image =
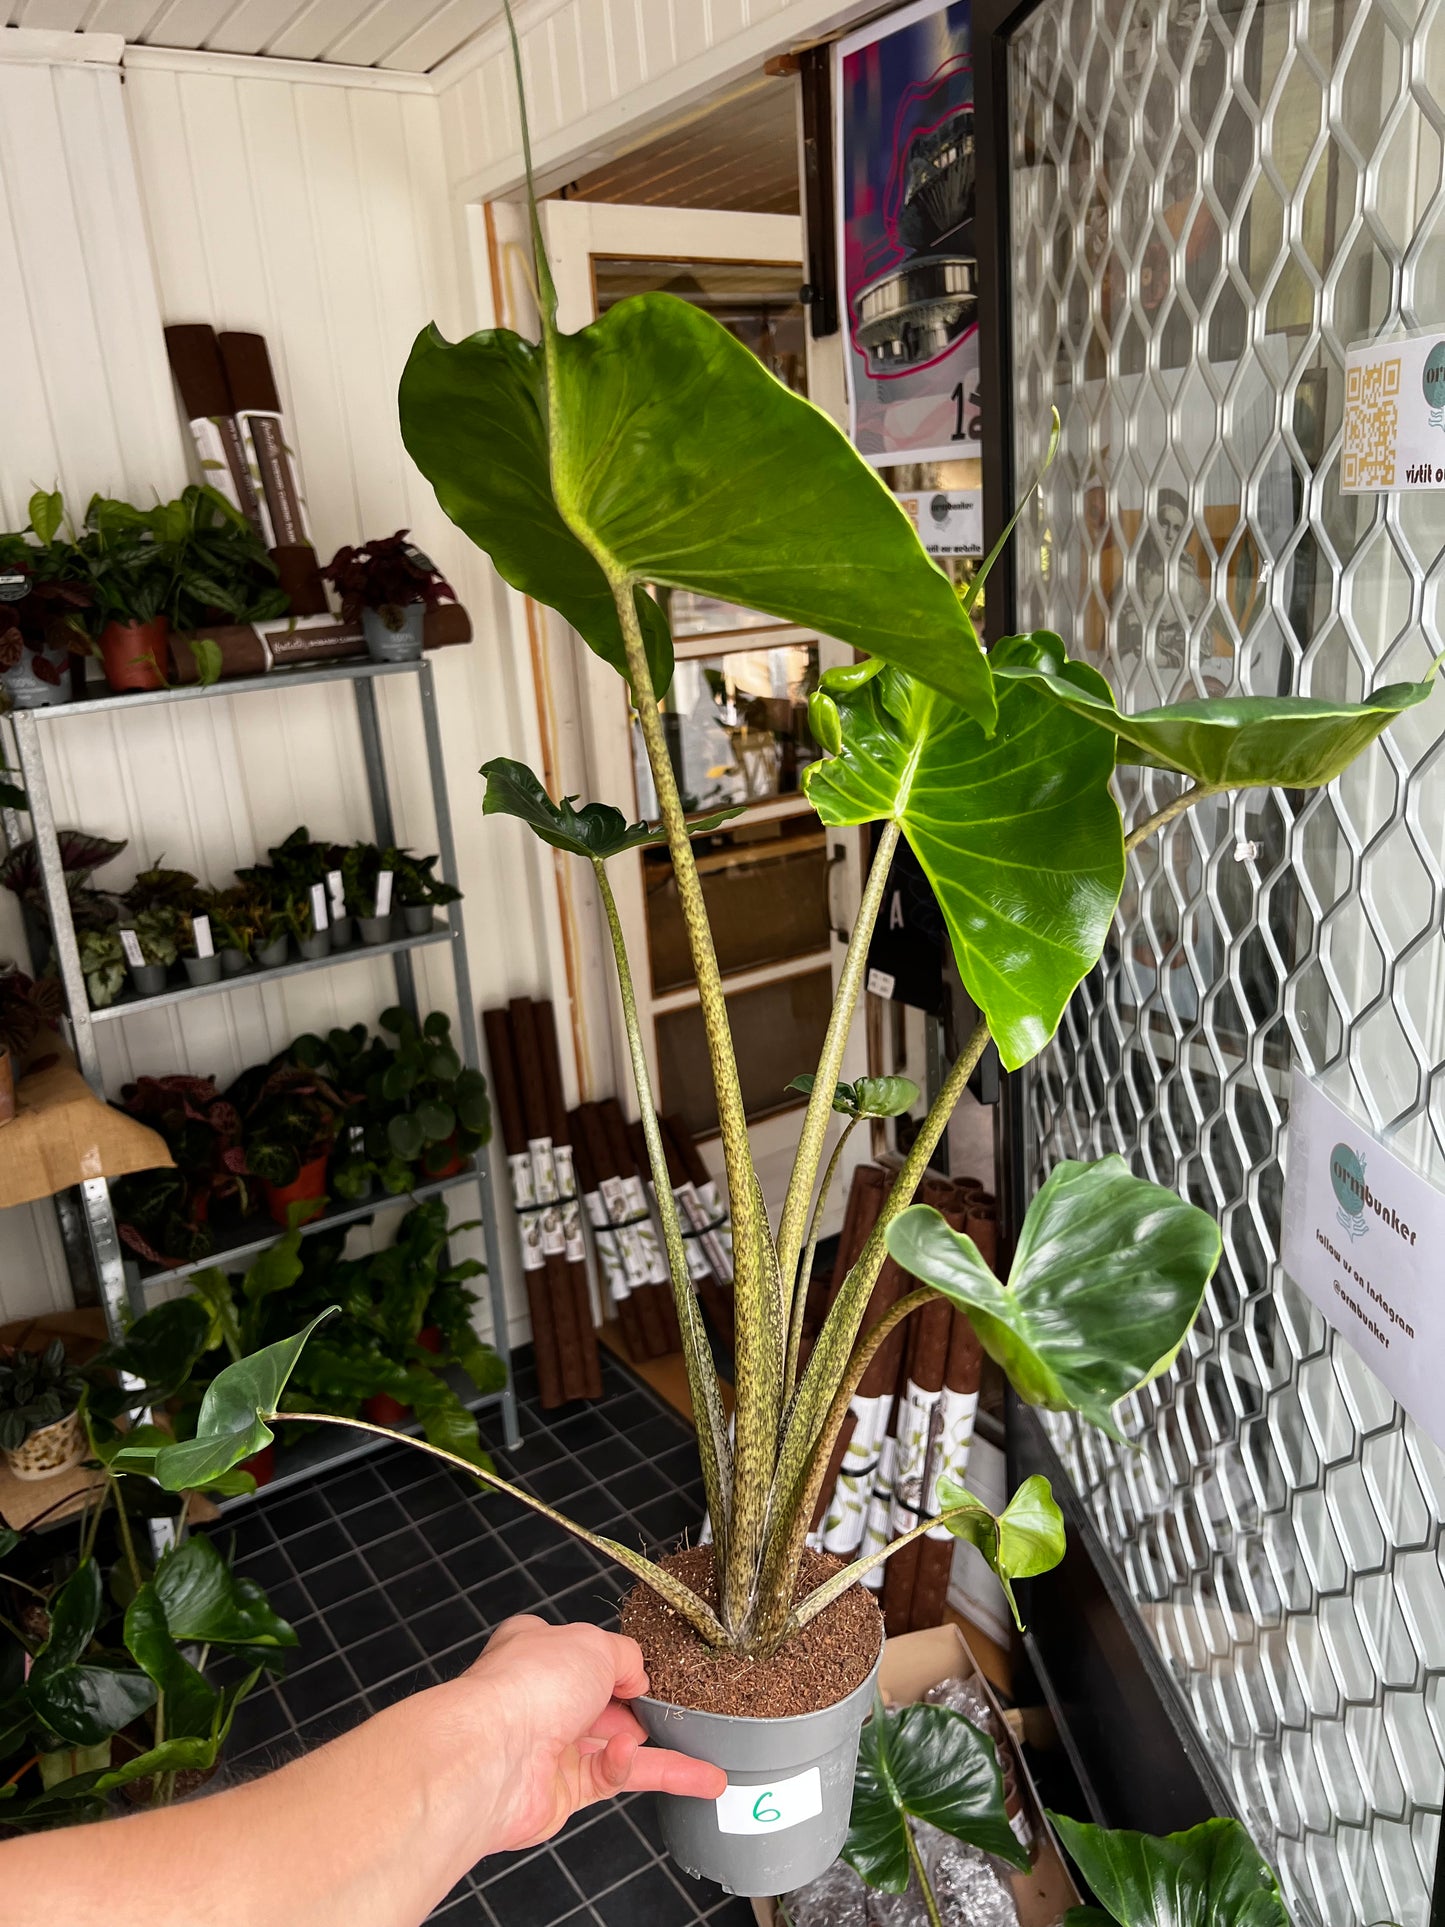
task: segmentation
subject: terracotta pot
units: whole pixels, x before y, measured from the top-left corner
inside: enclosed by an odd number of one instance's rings
[[[323,1207],[329,1154],[323,1153],[302,1166],[297,1178],[289,1185],[279,1186],[263,1183],[268,1213],[275,1222],[283,1226],[287,1225],[289,1208],[295,1201],[314,1202],[314,1208],[301,1214],[298,1222],[306,1222],[318,1215]]]
[[[168,619],[160,616],[149,622],[108,623],[99,635],[99,647],[107,684],[117,692],[158,690],[165,686],[164,677],[169,674]]]
[[[257,1453],[241,1462],[240,1469],[251,1474],[258,1488],[263,1487],[271,1482],[275,1475],[275,1464],[276,1450],[274,1441]]]
[[[37,1481],[49,1478],[70,1469],[84,1458],[87,1448],[85,1432],[78,1412],[71,1412],[61,1419],[31,1433],[19,1447],[5,1452],[6,1463],[13,1476],[23,1481]]]
[[[16,1114],[17,1102],[13,1060],[9,1051],[0,1051],[0,1126],[13,1120]]]
[[[371,1423],[391,1428],[397,1428],[407,1423],[412,1415],[412,1408],[403,1404],[389,1393],[382,1392],[370,1396],[363,1401],[362,1414]]]

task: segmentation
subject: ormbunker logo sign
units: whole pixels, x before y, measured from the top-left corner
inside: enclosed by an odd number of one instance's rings
[[[1373,1213],[1412,1246],[1418,1235],[1383,1198],[1377,1196],[1365,1180],[1366,1162],[1362,1154],[1342,1142],[1335,1145],[1330,1156],[1331,1185],[1339,1206],[1337,1221],[1353,1241],[1362,1238],[1368,1230],[1367,1213]]]

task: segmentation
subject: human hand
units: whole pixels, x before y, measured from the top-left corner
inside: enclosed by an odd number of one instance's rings
[[[651,1790],[704,1798],[718,1798],[727,1784],[722,1769],[645,1743],[644,1729],[623,1702],[648,1691],[642,1652],[635,1641],[588,1625],[555,1626],[533,1616],[518,1616],[503,1622],[457,1687],[487,1687],[482,1702],[486,1744],[494,1752],[500,1801],[489,1851],[535,1845],[555,1834],[575,1810],[626,1791]]]

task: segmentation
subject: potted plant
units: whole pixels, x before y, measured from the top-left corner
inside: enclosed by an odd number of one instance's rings
[[[450,1021],[443,1012],[430,1012],[421,1025],[398,1006],[384,1011],[378,1020],[382,1030],[395,1037],[394,1057],[381,1076],[380,1096],[390,1108],[385,1125],[390,1151],[430,1180],[453,1175],[491,1136],[490,1098],[483,1073],[464,1065],[450,1040]]]
[[[558,332],[550,269],[538,258],[542,344],[492,330],[452,346],[431,328],[418,337],[400,387],[403,438],[446,508],[517,589],[551,603],[628,681],[658,800],[659,825],[629,825],[619,810],[552,801],[528,770],[489,764],[487,810],[522,816],[546,842],[589,860],[608,916],[642,1122],[666,1244],[714,1538],[659,1560],[570,1524],[636,1578],[622,1621],[640,1640],[653,1689],[634,1709],[650,1734],[725,1768],[731,1784],[717,1804],[661,1796],[663,1839],[681,1865],[736,1892],[767,1895],[802,1885],[836,1857],[848,1824],[853,1763],[882,1642],[877,1608],[859,1580],[915,1535],[944,1529],[972,1541],[1003,1580],[1050,1570],[1063,1554],[1062,1518],[1044,1480],[1027,1481],[998,1516],[961,1488],[944,1488],[937,1516],[839,1570],[805,1543],[834,1445],[868,1361],[898,1323],[939,1292],[963,1308],[1020,1397],[1115,1431],[1114,1405],[1171,1364],[1197,1314],[1221,1241],[1208,1214],[1132,1174],[1121,1157],[1060,1164],[1028,1209],[1008,1279],[994,1278],[972,1243],[912,1196],[990,1037],[1009,1071],[1041,1050],[1108,938],[1125,875],[1126,833],[1110,784],[1118,760],[1175,771],[1180,793],[1126,832],[1133,848],[1200,798],[1250,784],[1325,784],[1402,711],[1429,696],[1431,679],[1377,690],[1361,704],[1240,697],[1124,714],[1101,676],[1048,634],[999,638],[985,656],[970,619],[992,555],[962,596],[926,554],[894,497],[824,413],[782,387],[712,316],[664,293],[623,300],[577,336]],[[827,826],[881,825],[774,1234],[753,1166],[724,990],[657,694],[671,682],[671,643],[648,583],[711,594],[867,650],[867,660],[826,676],[809,709],[821,755],[803,777],[808,798]],[[935,890],[964,985],[981,1013],[915,1136],[876,1225],[803,1359],[804,1250],[830,1117],[893,851],[905,836]],[[667,842],[699,987],[733,1222],[737,1332],[734,1425],[730,1431],[688,1270],[607,861],[650,840]],[[311,1328],[234,1367],[195,1440],[132,1459],[168,1487],[265,1444]],[[869,1330],[864,1319],[888,1254],[923,1282]],[[753,1812],[762,1791],[789,1787],[768,1821]],[[535,1508],[540,1502],[488,1472],[478,1475]],[[518,521],[517,491],[542,508]]]
[[[251,887],[239,882],[212,894],[208,908],[223,975],[239,976],[251,967],[260,918],[257,896]]]
[[[374,539],[358,547],[342,546],[322,573],[336,590],[347,620],[360,620],[371,657],[378,662],[416,660],[422,652],[426,611],[454,598],[453,591],[422,552],[408,541],[406,529],[390,537]]]
[[[215,942],[216,934],[212,913],[215,892],[203,889],[197,891],[190,905],[181,912],[180,956],[189,983],[195,987],[219,981],[222,971],[222,959]],[[197,920],[202,920],[207,936],[205,955],[201,951]]]
[[[156,539],[156,511],[139,509],[125,502],[96,495],[90,501],[75,548],[91,601],[96,647],[110,688],[118,692],[158,690],[166,685],[171,665],[169,651],[170,616],[178,562],[172,546]]]
[[[143,1077],[122,1089],[121,1102],[126,1112],[159,1133],[173,1156],[175,1167],[137,1172],[114,1180],[112,1191],[121,1241],[133,1252],[154,1264],[190,1262],[213,1249],[212,1217],[217,1210],[243,1216],[250,1204],[241,1115],[229,1093],[221,1094],[212,1078],[178,1074],[164,1077]]]
[[[422,935],[431,928],[434,910],[461,900],[461,890],[432,874],[440,858],[436,855],[418,857],[407,851],[396,851],[395,890],[402,910],[404,925],[409,934]]]
[[[10,962],[0,963],[0,1126],[14,1119],[16,1108],[16,1087],[25,1062],[43,1032],[54,1029],[63,1009],[63,993],[58,979],[46,977],[36,982]]]
[[[177,499],[150,512],[154,537],[175,557],[175,574],[166,611],[173,631],[191,634],[209,624],[273,621],[289,612],[290,599],[280,584],[278,570],[261,537],[247,517],[212,486],[193,483]]]
[[[324,1076],[343,1096],[346,1108],[331,1167],[330,1184],[337,1194],[353,1204],[366,1200],[378,1183],[389,1195],[402,1195],[413,1189],[417,1181],[415,1167],[392,1149],[386,1129],[396,1106],[385,1097],[385,1075],[396,1062],[397,1051],[381,1037],[373,1035],[359,1022],[348,1029],[334,1028],[323,1038],[309,1033],[296,1038],[290,1053],[295,1062]]]
[[[392,934],[392,912],[391,895],[394,891],[395,869],[398,853],[393,849],[383,850],[374,843],[357,842],[343,852],[340,867],[346,906],[356,919],[362,942],[371,945],[388,942]],[[380,908],[383,887],[388,892],[385,909]],[[392,880],[383,886],[383,873]]]
[[[243,1120],[245,1169],[261,1182],[268,1212],[274,1222],[288,1227],[308,1221],[324,1210],[328,1161],[344,1116],[345,1100],[326,1080],[282,1055],[268,1065],[243,1073],[229,1093]]]
[[[36,491],[29,504],[30,522],[27,533],[0,535],[0,686],[7,706],[20,708],[45,706],[70,700],[74,658],[89,653],[90,643],[84,620],[91,600],[78,575],[74,545],[58,538],[64,511],[60,492]]]
[[[81,831],[62,829],[56,835],[73,925],[78,933],[111,929],[118,920],[124,905],[118,895],[96,888],[91,881],[94,871],[109,863],[126,848],[125,840],[111,839]],[[0,884],[18,896],[30,927],[43,933],[53,944],[38,853],[33,838],[20,841],[0,859]]]
[[[127,966],[136,993],[141,996],[156,995],[165,988],[168,968],[176,961],[186,924],[185,914],[170,904],[156,903],[137,913],[127,928],[132,930],[143,961],[138,964],[128,956]],[[119,938],[124,947],[123,932]]]
[[[39,1481],[72,1468],[86,1453],[86,1436],[81,1413],[87,1385],[82,1374],[68,1362],[63,1341],[56,1337],[41,1351],[18,1348],[0,1349],[0,1450],[13,1477],[26,1481]]]

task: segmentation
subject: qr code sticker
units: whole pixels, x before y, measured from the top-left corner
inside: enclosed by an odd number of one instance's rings
[[[1388,489],[1394,486],[1401,360],[1397,357],[1347,369],[1341,485],[1347,490]]]

